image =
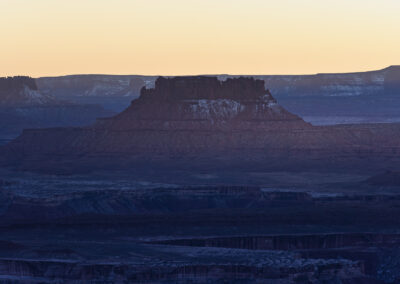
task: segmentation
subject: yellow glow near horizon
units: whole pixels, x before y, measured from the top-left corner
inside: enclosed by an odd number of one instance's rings
[[[173,0],[0,0],[0,76],[20,75],[47,76],[88,73],[123,74],[184,75],[193,74],[287,74],[359,71],[377,69],[400,63],[400,1],[394,0]]]

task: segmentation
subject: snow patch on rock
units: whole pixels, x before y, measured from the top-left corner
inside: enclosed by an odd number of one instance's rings
[[[326,92],[325,96],[359,96],[365,94],[373,93],[376,92],[381,91],[383,90],[383,86],[360,86],[338,85],[327,85],[329,86],[324,86],[320,89],[324,92]]]
[[[216,99],[214,100],[202,99],[200,100],[192,101],[191,108],[192,111],[197,114],[203,118],[208,119],[229,119],[237,115],[244,110],[245,106],[239,102],[234,100],[226,99]]]
[[[39,92],[40,91],[30,89],[28,86],[24,86],[24,89],[22,90],[20,95],[25,99],[25,103],[28,104],[39,104],[39,105],[48,103],[48,102],[52,101],[52,98],[45,96]]]

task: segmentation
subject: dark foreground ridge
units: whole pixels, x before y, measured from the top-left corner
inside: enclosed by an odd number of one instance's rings
[[[292,191],[271,190],[252,186],[169,186],[151,188],[151,183],[139,189],[133,180],[122,180],[114,175],[112,180],[83,179],[79,176],[56,179],[50,176],[42,177],[36,181],[31,177],[27,179],[16,178],[3,181],[0,186],[0,257],[1,281],[9,283],[16,279],[30,283],[83,283],[87,282],[106,283],[313,283],[323,284],[397,283],[400,278],[398,219],[400,196],[385,190],[379,195],[371,195],[360,192],[358,185],[352,185],[357,193],[329,195],[314,191],[306,192],[296,189]]]
[[[352,169],[356,167],[375,170],[398,165],[400,145],[400,124],[388,124],[352,125],[328,127],[314,127],[280,106],[265,87],[263,81],[241,77],[220,82],[216,77],[196,77],[158,78],[153,89],[142,88],[140,97],[132,102],[131,106],[117,116],[100,120],[90,127],[27,130],[17,139],[2,149],[2,163],[35,170],[39,169],[44,170],[60,168],[77,170],[81,167],[87,169],[126,168],[134,166],[157,168],[222,168],[226,170],[243,167],[247,169],[292,170],[309,168]]]

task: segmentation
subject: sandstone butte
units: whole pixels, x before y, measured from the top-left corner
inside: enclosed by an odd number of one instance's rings
[[[326,126],[314,126],[281,107],[264,86],[264,81],[242,77],[220,81],[215,77],[197,76],[193,77],[158,78],[153,89],[142,88],[140,97],[132,102],[128,108],[114,117],[98,119],[96,123],[87,127],[73,128],[27,129],[15,140],[0,149],[2,165],[22,167],[32,169],[48,164],[52,168],[58,165],[83,165],[96,168],[123,167],[142,165],[173,167],[179,164],[184,167],[188,165],[205,168],[220,165],[224,168],[235,167],[252,167],[272,170],[287,169],[301,170],[307,168],[322,169],[350,169],[361,168],[377,170],[397,167],[399,163],[400,145],[400,124],[370,124]]]

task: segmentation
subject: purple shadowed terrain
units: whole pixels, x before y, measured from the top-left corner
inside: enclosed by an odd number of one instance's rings
[[[287,84],[286,99],[312,105],[324,100],[317,90],[339,94],[362,90],[358,97],[389,96],[396,100],[396,67],[385,70],[362,74],[273,77],[262,80],[248,77],[228,78],[204,76],[165,78],[161,77],[150,83],[144,79],[126,85],[126,77],[120,77],[122,90],[114,88],[114,93],[123,94],[126,88],[137,91],[140,85],[140,95],[121,113],[84,126],[24,130],[22,135],[0,148],[0,280],[34,283],[81,283],[92,281],[98,283],[397,283],[400,279],[400,236],[398,231],[400,208],[400,123],[375,123],[315,126],[283,107],[273,92]],[[63,77],[38,79],[40,88],[62,88],[66,97],[68,84]],[[304,102],[290,92],[296,91],[308,93]],[[333,83],[355,88],[324,88]],[[103,80],[107,77],[89,77],[84,83],[91,87],[90,79]],[[83,82],[73,77],[75,88]]]

